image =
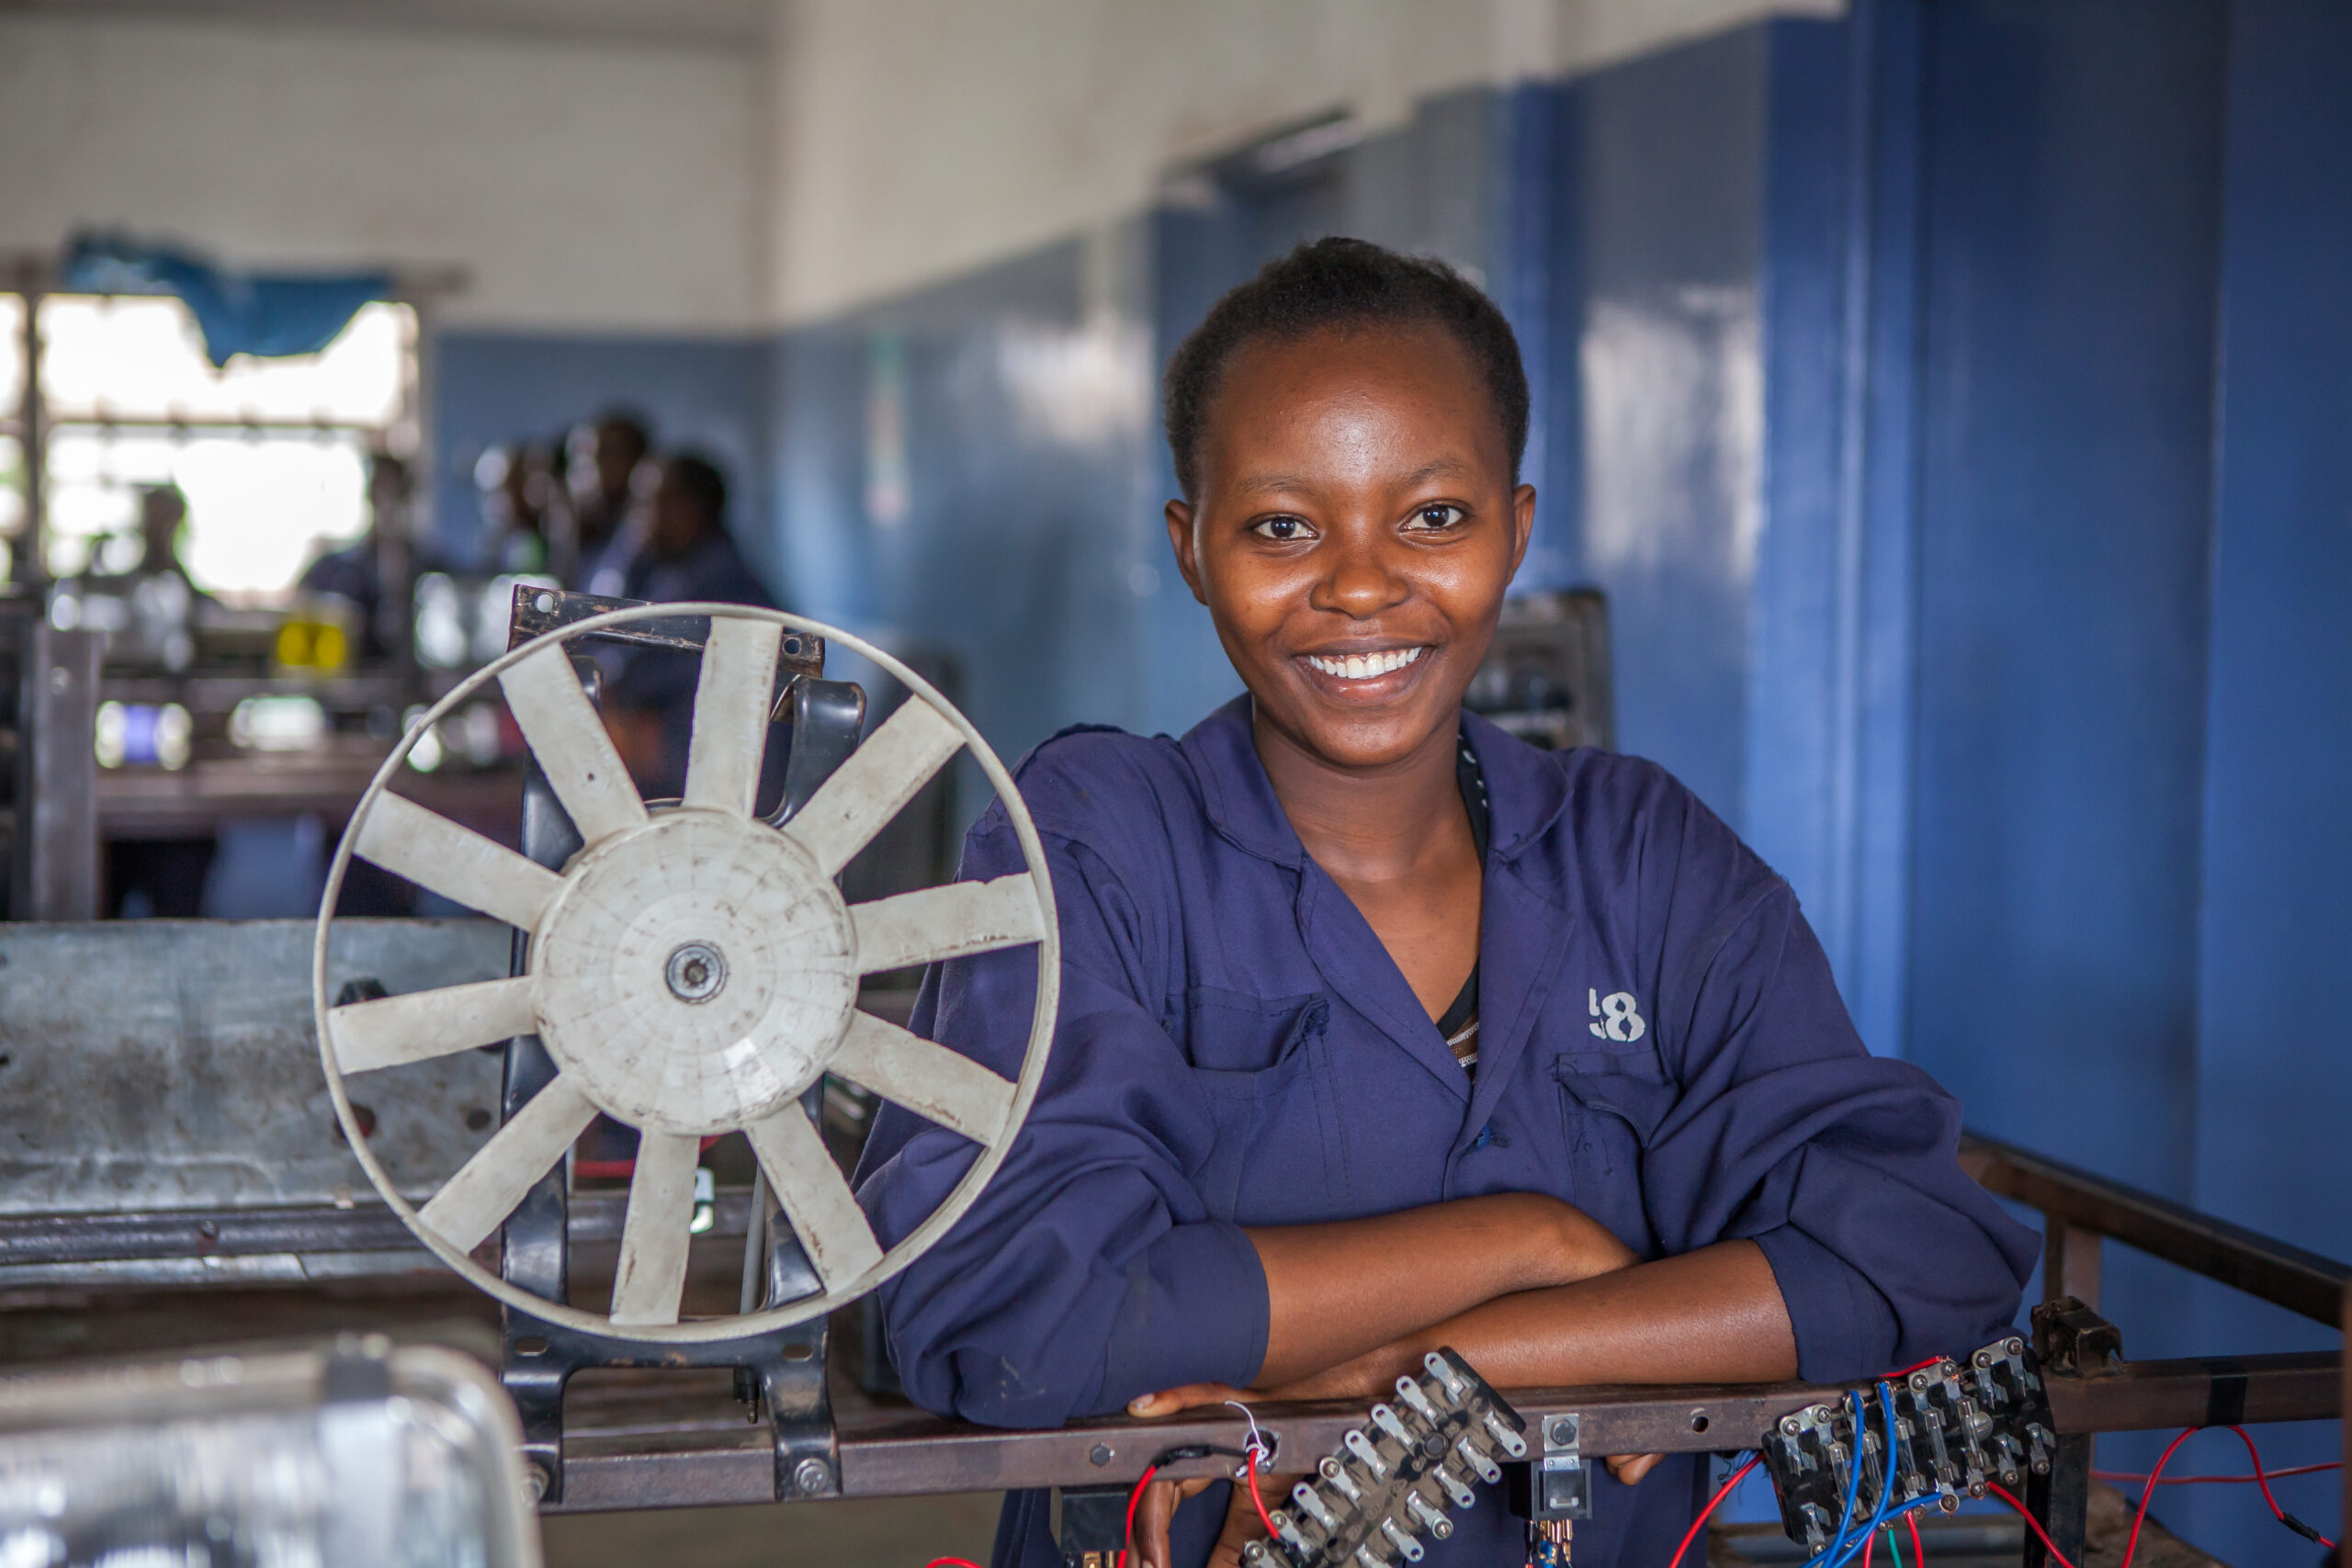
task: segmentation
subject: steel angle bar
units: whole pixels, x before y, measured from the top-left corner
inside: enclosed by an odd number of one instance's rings
[[[372,1201],[343,1206],[328,1205],[0,1216],[0,1268],[284,1254],[312,1256],[414,1251],[414,1237],[383,1203]],[[573,1246],[619,1242],[624,1232],[625,1191],[573,1193],[569,1218],[569,1235]],[[750,1214],[750,1192],[740,1189],[721,1189],[715,1199],[713,1223],[696,1240],[741,1238]]]
[[[2332,1419],[2342,1414],[2343,1357],[2336,1351],[2123,1362],[2110,1371],[2081,1377],[2051,1376],[2046,1379],[2053,1418],[2061,1434],[2158,1429],[2220,1425]]]
[[[1155,1423],[1114,1418],[1041,1432],[985,1428],[911,1412],[843,1412],[838,1424],[842,1496],[884,1496],[1133,1482],[1155,1455],[1173,1445],[1233,1441],[1238,1418],[1220,1410]],[[567,1435],[566,1512],[768,1502],[775,1496],[771,1454],[732,1405],[707,1400],[634,1403],[625,1409],[579,1412]],[[2099,1376],[2049,1378],[2052,1411],[2062,1434],[2175,1427],[2222,1420],[2270,1422],[2333,1417],[2341,1404],[2341,1357],[2335,1352],[2131,1363]],[[1580,1417],[1586,1452],[1726,1451],[1747,1447],[1781,1415],[1841,1395],[1842,1389],[1806,1383],[1756,1386],[1507,1391],[1506,1396],[1530,1423],[1573,1413]],[[1351,1401],[1258,1406],[1259,1424],[1276,1438],[1281,1459],[1329,1453],[1363,1417],[1363,1404]],[[1163,1472],[1172,1479],[1216,1474],[1222,1460],[1171,1463]]]
[[[1989,1191],[2035,1207],[2053,1221],[2098,1234],[2333,1327],[2341,1324],[2346,1288],[2352,1283],[2351,1266],[2007,1143],[1969,1134],[1961,1144],[1962,1166]]]
[[[510,622],[510,647],[612,611],[640,605],[643,601],[554,591],[521,584],[514,589]],[[650,617],[591,635],[599,640],[700,653],[708,639],[710,621],[705,615]],[[783,636],[775,683],[779,691],[796,677],[820,677],[824,666],[824,639],[811,633],[791,631]]]
[[[0,1266],[153,1260],[160,1258],[414,1250],[414,1238],[385,1205],[370,1203],[345,1211],[320,1205],[272,1210],[96,1213],[0,1217]]]

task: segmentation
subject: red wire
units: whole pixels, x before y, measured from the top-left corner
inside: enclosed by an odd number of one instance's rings
[[[2154,1490],[2165,1465],[2176,1451],[2198,1428],[2186,1428],[2174,1438],[2165,1450],[2150,1473],[2148,1483],[2143,1489],[2120,1568],[2130,1568]]]
[[[2234,1483],[2245,1484],[2256,1483],[2259,1478],[2255,1474],[2239,1475],[2195,1475],[2166,1477],[2159,1483],[2164,1485]],[[2341,1470],[2344,1461],[2329,1461],[2323,1463],[2269,1469],[2264,1472],[2270,1480]],[[2095,1470],[2091,1472],[2094,1478],[2113,1483],[2144,1483],[2150,1478],[2144,1473]]]
[[[1760,1462],[1760,1457],[1752,1458],[1728,1477],[1702,1509],[1682,1539],[1667,1568],[1678,1568],[1710,1516],[1746,1475]]]
[[[1135,1517],[1140,1499],[1146,1487],[1156,1472],[1158,1466],[1154,1464],[1147,1467],[1131,1492],[1125,1512],[1123,1550],[1120,1555],[1121,1568],[1125,1568],[1133,1553],[1133,1536]]]
[[[2052,1559],[2063,1568],[2076,1568],[2058,1550],[2040,1523],[2022,1503],[1997,1483],[1987,1482],[1989,1491],[2009,1506],[2023,1518],[2026,1524],[2041,1540]],[[2129,1551],[2124,1562],[2129,1563]]]
[[[1258,1449],[1253,1446],[1248,1450],[1247,1478],[1250,1495],[1258,1515],[1270,1539],[1273,1539],[1277,1532],[1262,1499],[1258,1483]]]
[[[1865,1538],[1861,1559],[1862,1568],[1871,1568],[1877,1531],[1872,1531]]]
[[[1914,1568],[1921,1568],[1925,1562],[1925,1554],[1916,1517],[1913,1513],[1906,1513],[1904,1517],[1914,1544]]]
[[[2267,1505],[2282,1525],[2287,1525],[2288,1517],[2273,1496],[2268,1486],[2267,1474],[2265,1471],[2258,1450],[2249,1434],[2240,1426],[2233,1425],[2227,1428],[2237,1435],[2245,1445],[2255,1468],[2255,1478]],[[2321,1544],[2333,1551],[2337,1543],[2321,1536]]]
[[[941,1557],[932,1561],[924,1568],[979,1568],[979,1565],[959,1557]]]

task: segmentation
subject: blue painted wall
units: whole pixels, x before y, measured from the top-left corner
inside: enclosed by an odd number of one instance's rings
[[[1619,742],[1625,750],[1659,758],[1730,821],[1743,821],[1748,655],[1761,510],[1763,389],[1758,266],[1764,237],[1764,157],[1771,30],[1752,28],[1564,85],[1557,112],[1548,356],[1554,388],[1539,492],[1550,491],[1544,549],[1521,581],[1532,589],[1595,581],[1611,594]]]
[[[1144,646],[1137,635],[1139,588],[1150,589],[1140,488],[1149,431],[1143,332],[1100,282],[1090,310],[1090,278],[1131,247],[1115,237],[1059,245],[844,321],[786,333],[774,348],[776,397],[770,433],[787,570],[808,612],[868,636],[896,652],[945,655],[958,667],[967,711],[1010,759],[1069,722],[1136,712]]]
[[[2269,0],[2233,6],[2229,21],[2220,265],[2220,347],[2207,693],[2193,1201],[2199,1206],[2339,1258],[2352,1255],[2352,1180],[2347,1180],[2345,1129],[2352,1124],[2352,1074],[2344,1067],[2352,1024],[2352,8],[2326,0]],[[2197,1343],[2333,1348],[2340,1336],[2199,1281],[2192,1290]],[[2194,1524],[2211,1539],[2266,1543],[2231,1561],[2296,1561],[2258,1501],[2234,1488],[2196,1488]],[[2276,1463],[2343,1458],[2337,1424],[2263,1434]],[[2332,1536],[2331,1483],[2302,1483],[2287,1503]],[[2207,1456],[2228,1453],[2233,1439],[2201,1438]]]

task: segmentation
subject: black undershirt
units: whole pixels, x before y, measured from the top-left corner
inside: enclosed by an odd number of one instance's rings
[[[1475,958],[1473,967],[1457,995],[1435,1026],[1463,1061],[1465,1071],[1475,1076],[1476,1055],[1476,1021],[1478,1008],[1479,967]],[[1459,738],[1456,762],[1457,781],[1469,818],[1474,842],[1482,867],[1487,857],[1490,833],[1490,813],[1483,773],[1465,734]]]

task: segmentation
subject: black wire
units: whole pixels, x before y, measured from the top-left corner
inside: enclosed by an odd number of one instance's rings
[[[2278,1513],[2279,1521],[2291,1530],[2306,1538],[2314,1543],[2325,1546],[2328,1542],[2318,1531],[2290,1513],[2282,1509]]]
[[[1163,1467],[1170,1463],[1213,1457],[1228,1457],[1246,1461],[1249,1455],[1247,1450],[1216,1444],[1193,1444],[1172,1447],[1161,1451],[1152,1462],[1155,1467]]]

